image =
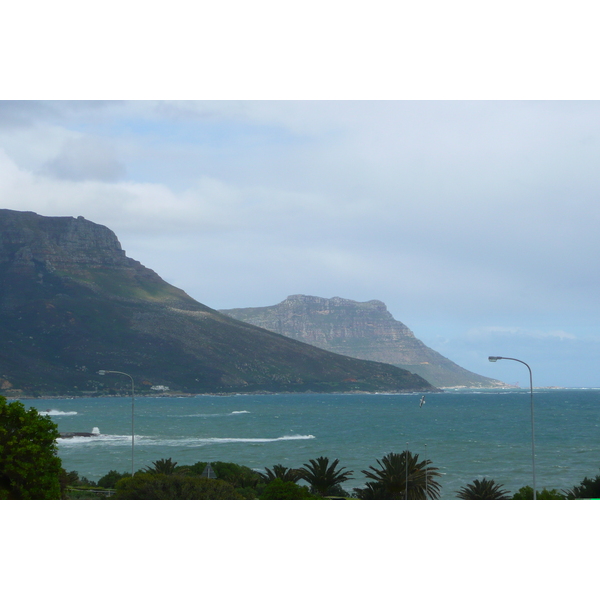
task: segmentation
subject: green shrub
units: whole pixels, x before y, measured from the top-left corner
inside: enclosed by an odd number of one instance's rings
[[[544,487],[541,492],[537,490],[536,496],[537,500],[562,500],[566,499],[564,494],[559,492],[556,489],[548,490]],[[533,500],[533,488],[530,486],[521,487],[518,492],[513,495],[512,500]]]
[[[153,474],[137,474],[133,478],[124,478],[117,482],[114,499],[123,500],[239,500],[244,498],[229,483],[216,479],[210,479],[196,476]]]
[[[301,486],[291,481],[283,481],[280,479],[276,478],[265,486],[259,498],[261,500],[305,500],[316,499],[305,486]]]
[[[224,480],[232,485],[236,488],[246,488],[250,487],[255,488],[261,481],[260,474],[245,466],[234,463],[217,461],[210,463],[218,479]]]
[[[202,475],[202,474],[208,463],[209,462],[198,462],[190,466],[186,465],[187,466],[177,466],[175,470],[177,474],[181,472],[181,471],[185,471],[186,474],[193,475]]]
[[[108,473],[98,480],[97,486],[102,488],[109,489],[114,489],[118,481],[123,478],[132,476],[129,472],[120,473],[115,470],[108,471]]]

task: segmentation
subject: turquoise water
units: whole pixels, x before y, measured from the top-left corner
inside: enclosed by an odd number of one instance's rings
[[[492,478],[513,492],[532,482],[530,390],[474,391],[460,390],[427,395],[425,405],[419,407],[420,394],[372,395],[301,394],[135,398],[135,469],[142,468],[161,458],[170,458],[182,465],[203,461],[231,461],[260,470],[279,463],[293,468],[321,455],[339,459],[341,465],[354,471],[354,478],[344,485],[348,491],[365,483],[364,470],[388,453],[407,449],[429,459],[443,472],[441,498],[454,499],[457,489],[477,478]],[[584,476],[594,477],[600,470],[600,389],[535,390],[536,487],[563,489],[579,483]],[[59,440],[59,453],[64,467],[96,481],[110,470],[127,471],[131,470],[131,398],[96,398],[23,400],[24,404],[49,413],[61,432],[101,430],[98,437]]]

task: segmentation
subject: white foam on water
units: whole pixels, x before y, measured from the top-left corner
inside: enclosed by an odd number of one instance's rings
[[[276,438],[198,438],[165,439],[155,438],[147,438],[141,441],[139,445],[155,446],[184,446],[188,448],[193,448],[201,446],[207,446],[211,444],[269,444],[273,442],[286,442],[302,440],[315,440],[315,435],[286,435]]]
[[[242,414],[250,414],[250,411],[243,410],[241,411],[233,411],[229,413],[220,413],[214,414],[200,413],[184,415],[168,415],[169,417],[180,418],[206,418],[225,417]]]
[[[246,443],[254,444],[259,443],[266,443],[315,439],[314,435],[294,435],[290,436],[283,436],[275,438],[194,438],[170,439],[163,439],[149,438],[145,441],[140,442],[143,445],[154,445],[177,446],[195,447],[213,444]]]
[[[149,436],[141,436],[135,435],[134,441],[135,445],[146,446],[150,446],[159,445],[163,446],[190,447],[197,447],[212,444],[243,443],[266,443],[288,441],[306,440],[315,439],[314,435],[299,435],[283,436],[275,438],[191,438],[171,439],[157,438]],[[109,446],[131,445],[131,435],[113,435],[101,434],[90,437],[59,438],[58,441],[61,446],[73,446],[81,444],[97,444]]]
[[[46,410],[38,411],[40,415],[59,416],[69,416],[75,415],[79,414],[75,411],[62,411],[54,409],[48,409]]]
[[[95,444],[112,446],[129,445],[131,444],[131,435],[114,435],[98,434],[100,435],[86,436],[79,436],[68,438],[58,438],[59,445],[70,446],[85,444]],[[147,436],[141,436],[135,435],[134,444],[143,443],[143,439]]]

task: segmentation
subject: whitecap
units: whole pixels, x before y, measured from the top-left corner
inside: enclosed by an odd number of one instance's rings
[[[54,409],[48,409],[46,410],[38,411],[40,415],[59,416],[69,416],[75,415],[79,414],[75,411],[62,411]]]
[[[207,418],[224,417],[236,415],[241,414],[249,414],[249,411],[241,410],[243,411],[233,411],[229,413],[218,413],[214,414],[208,413],[199,413],[183,415],[168,415],[169,417],[180,418]]]
[[[218,438],[214,437],[208,438],[194,438],[166,439],[148,438],[140,443],[143,445],[155,445],[176,446],[195,447],[216,444],[243,443],[254,444],[259,444],[277,442],[305,440],[315,439],[314,435],[293,435],[289,436],[283,436],[275,438]]]
[[[274,438],[184,438],[177,439],[175,438],[168,439],[135,435],[134,442],[136,446],[152,446],[199,447],[212,444],[247,443],[251,444],[306,440],[315,439],[315,435],[291,435]],[[131,445],[131,435],[115,435],[102,434],[89,437],[59,438],[58,441],[61,446],[73,446],[81,444],[92,444],[112,446],[118,446]]]
[[[58,438],[59,445],[70,446],[84,444],[95,444],[115,446],[126,445],[131,445],[131,435],[112,435],[100,434],[87,437],[81,436],[77,436],[69,438]],[[134,441],[137,445],[145,436],[141,436],[135,435]]]

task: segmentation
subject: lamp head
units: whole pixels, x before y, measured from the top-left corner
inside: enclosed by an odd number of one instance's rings
[[[106,373],[106,371],[104,370],[99,370],[98,373],[100,375],[105,375]]]
[[[491,362],[496,362],[498,360],[502,359],[502,357],[496,356],[491,356],[487,359]]]

